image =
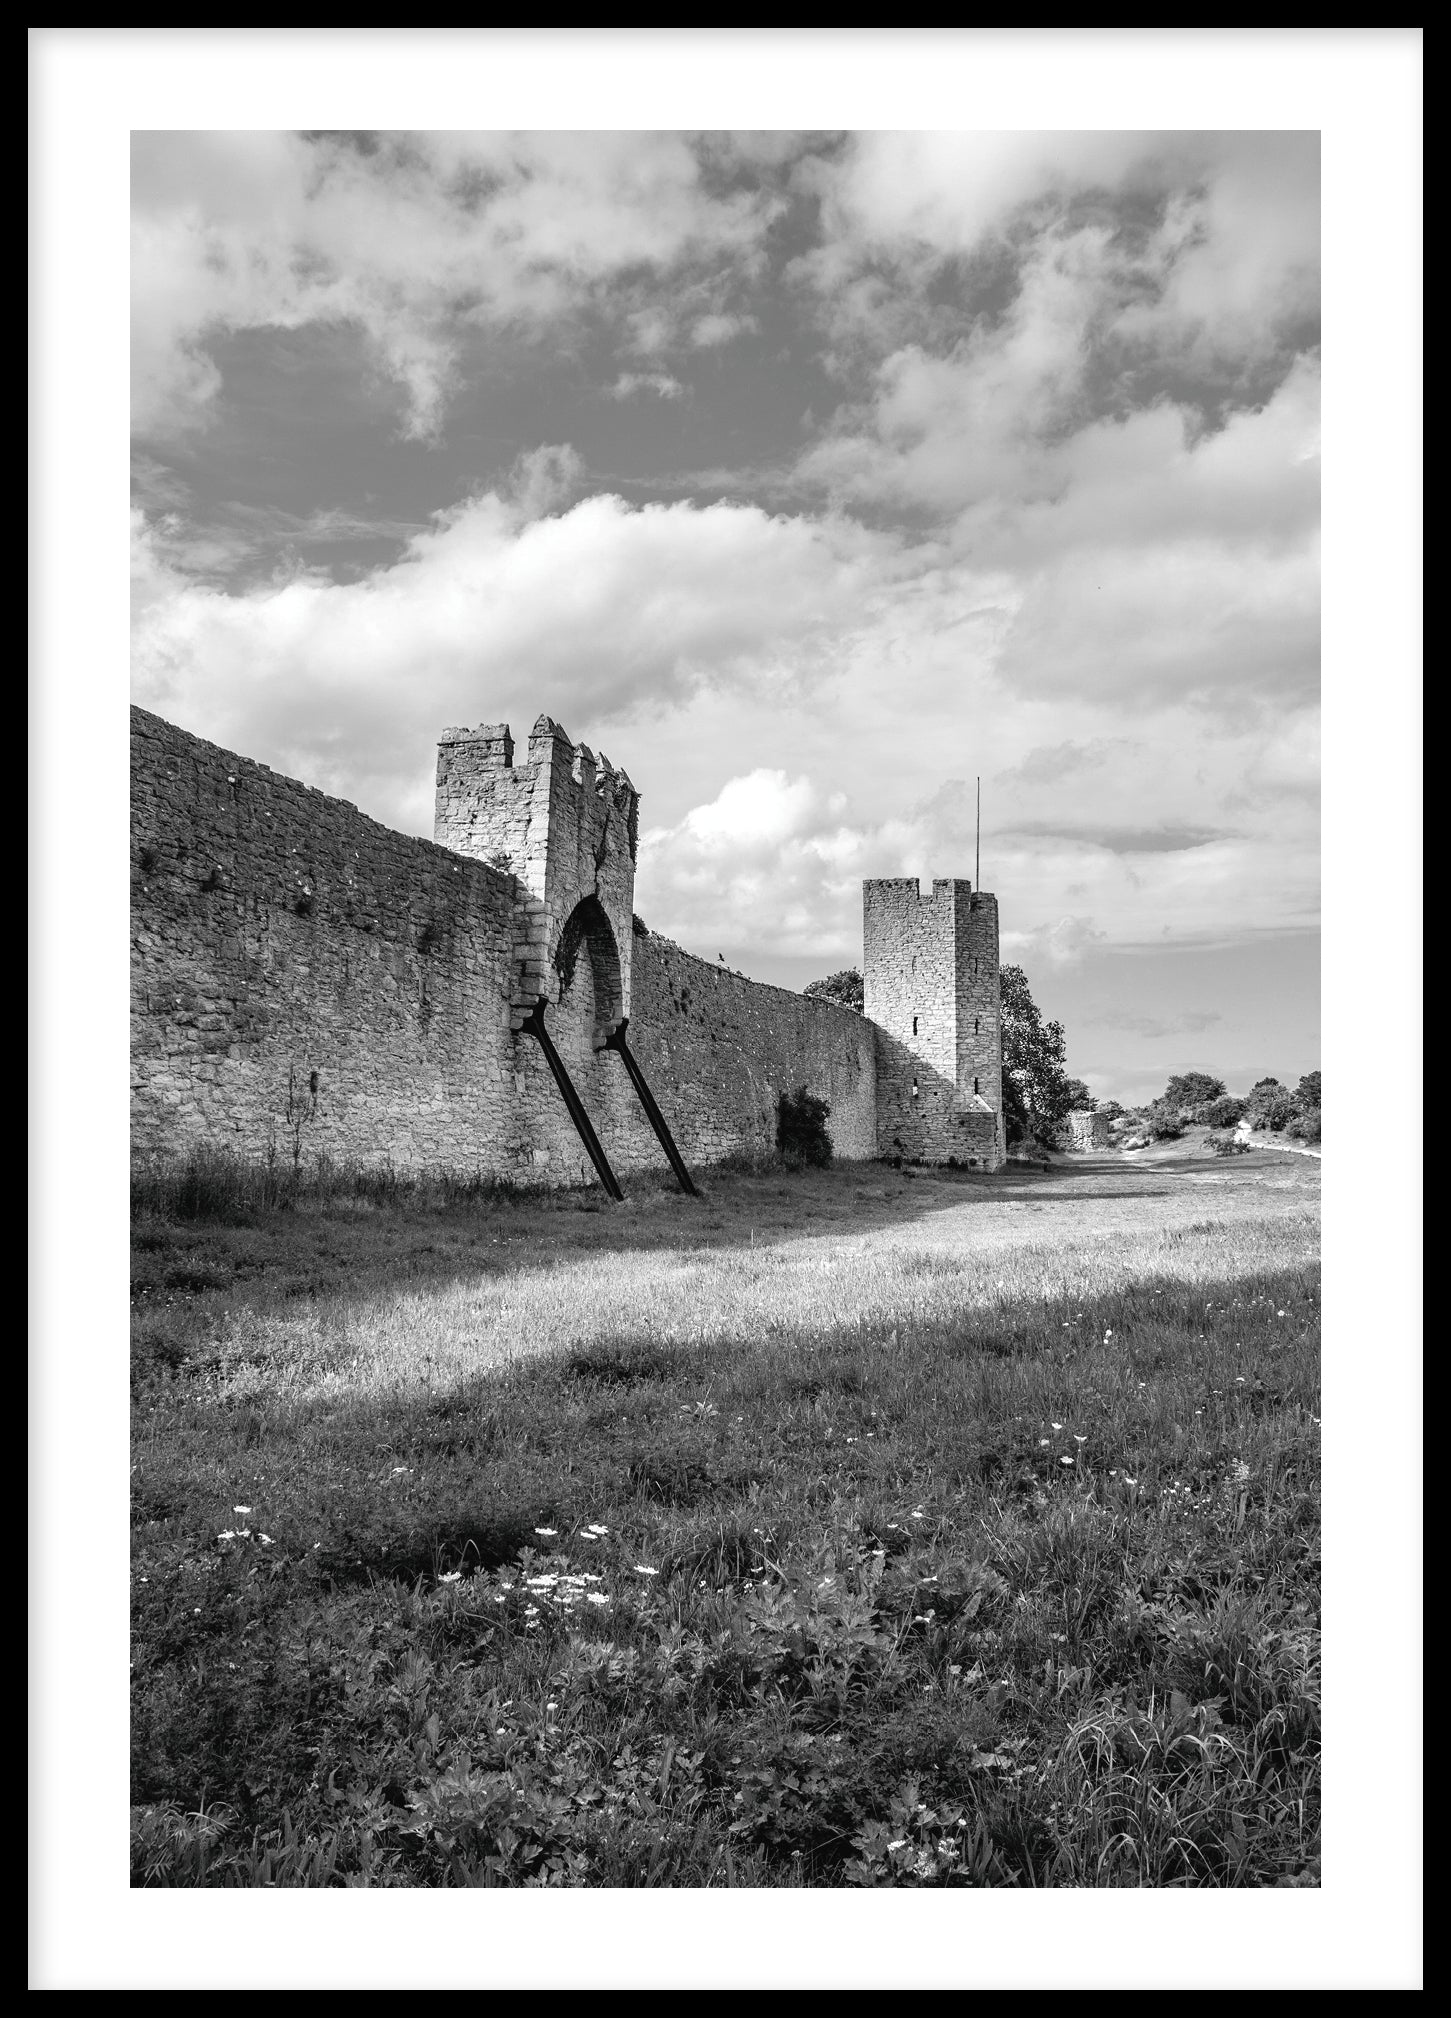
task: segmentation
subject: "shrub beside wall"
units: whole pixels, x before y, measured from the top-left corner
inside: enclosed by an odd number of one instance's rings
[[[791,1167],[828,1166],[832,1161],[832,1146],[826,1125],[830,1112],[828,1102],[810,1094],[803,1085],[796,1093],[782,1093],[778,1098],[777,1147],[785,1162]]]

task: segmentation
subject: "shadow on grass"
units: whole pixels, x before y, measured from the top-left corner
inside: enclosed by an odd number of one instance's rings
[[[927,1808],[981,1834],[981,1884],[1267,1883],[1307,1869],[1314,1813],[1318,1283],[1310,1261],[1241,1268],[1221,1253],[1218,1268],[1184,1266],[1094,1293],[1012,1295],[990,1306],[867,1317],[841,1306],[819,1331],[743,1336],[721,1322],[674,1343],[612,1335],[428,1392],[233,1403],[172,1382],[138,1451],[132,1782],[145,1842],[220,1801],[232,1812],[230,1878],[190,1877],[158,1841],[154,1883],[530,1883],[561,1842],[555,1883],[614,1884],[630,1827],[669,1849],[663,1883],[934,1882]],[[290,1863],[293,1829],[347,1877]],[[718,1845],[734,1845],[744,1876],[721,1876]],[[494,1857],[487,1881],[458,1856]]]
[[[906,1546],[885,1524],[928,1477],[934,1494],[1029,1509],[1068,1487],[1116,1495],[1115,1475],[1140,1473],[1150,1495],[1161,1480],[1143,1445],[1172,1425],[1164,1460],[1191,1491],[1213,1475],[1220,1442],[1288,1409],[1317,1407],[1318,1360],[1302,1351],[1306,1327],[1318,1327],[1318,1279],[1312,1264],[1202,1276],[1165,1274],[1090,1296],[1020,1297],[989,1308],[907,1320],[850,1318],[786,1341],[717,1328],[671,1347],[615,1336],[455,1379],[446,1393],[268,1401],[260,1436],[249,1432],[246,1408],[210,1403],[206,1433],[173,1473],[151,1474],[137,1508],[154,1521],[188,1524],[203,1472],[220,1463],[241,1478],[256,1446],[291,1512],[269,1516],[296,1534],[320,1534],[303,1563],[328,1589],[496,1570],[530,1551],[544,1558],[584,1522],[719,1535],[746,1535],[768,1510],[783,1549],[834,1504],[867,1506],[870,1545]],[[1201,1435],[1217,1455],[1195,1458]]]
[[[1083,1158],[1044,1170],[1011,1168],[993,1173],[845,1162],[825,1171],[701,1172],[701,1198],[681,1195],[668,1175],[638,1174],[623,1205],[614,1205],[594,1186],[545,1193],[478,1187],[417,1198],[400,1189],[389,1203],[327,1196],[265,1206],[235,1201],[213,1215],[181,1218],[145,1211],[132,1216],[132,1302],[162,1361],[181,1363],[187,1312],[211,1299],[261,1307],[503,1278],[561,1260],[670,1251],[689,1258],[739,1248],[758,1253],[812,1238],[850,1238],[925,1221],[948,1210],[1027,1207],[1059,1220],[1091,1205],[1184,1197],[1186,1180],[1200,1180],[1218,1208],[1234,1200],[1252,1216],[1249,1198],[1272,1172],[1282,1196],[1287,1172],[1283,1159],[1241,1159],[1230,1168],[1208,1152],[1137,1166],[1112,1158]],[[1297,1159],[1292,1185],[1310,1202],[1318,1194],[1318,1165]]]

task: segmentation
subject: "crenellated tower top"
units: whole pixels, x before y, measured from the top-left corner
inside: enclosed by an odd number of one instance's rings
[[[558,723],[542,713],[530,731],[525,762],[515,763],[515,743],[507,723],[444,729],[438,747],[434,840],[442,846],[514,874],[534,901],[527,946],[521,956],[519,1003],[558,995],[551,977],[564,929],[579,906],[591,898],[603,912],[613,933],[620,974],[618,1014],[629,1015],[634,879],[638,840],[639,794],[626,773],[582,743],[576,745]]]

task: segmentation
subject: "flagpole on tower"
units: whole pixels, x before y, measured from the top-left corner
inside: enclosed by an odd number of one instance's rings
[[[980,893],[980,837],[981,815],[981,783],[979,775],[977,779],[977,805],[975,871],[974,890]]]

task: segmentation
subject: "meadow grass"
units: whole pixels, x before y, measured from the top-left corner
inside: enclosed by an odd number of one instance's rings
[[[157,1885],[1271,1885],[1319,1883],[1318,1163],[1258,1151],[1228,1163],[1177,1143],[1136,1162],[1112,1157],[990,1177],[847,1165],[830,1171],[706,1173],[702,1200],[638,1179],[622,1208],[591,1191],[515,1195],[485,1185],[317,1183],[274,1191],[196,1171],[138,1186],[133,1215],[133,1883]]]

